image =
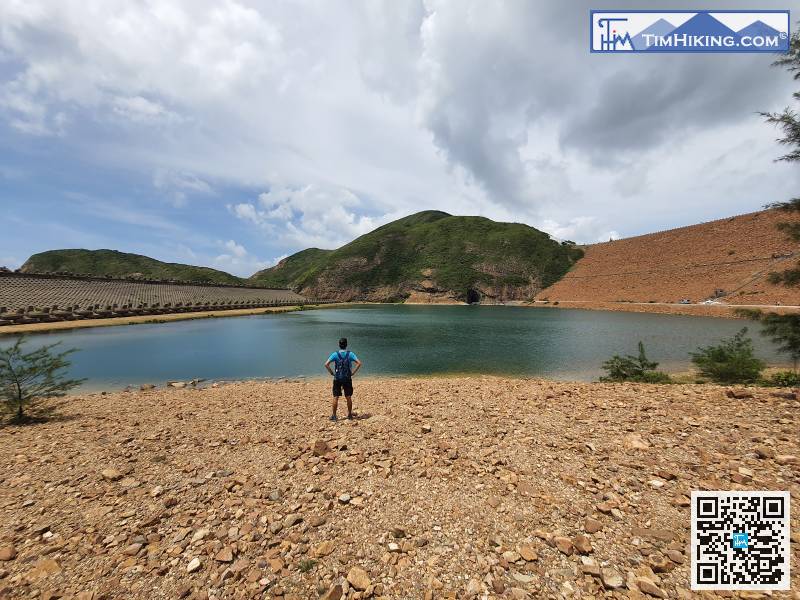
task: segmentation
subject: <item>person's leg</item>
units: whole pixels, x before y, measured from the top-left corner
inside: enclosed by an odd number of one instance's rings
[[[352,410],[352,400],[353,390],[352,381],[345,381],[342,386],[347,403],[348,415],[348,419],[353,419]]]
[[[331,420],[336,420],[337,411],[338,407],[338,397],[341,396],[342,391],[341,388],[341,383],[335,380],[334,379],[333,386],[332,409]]]

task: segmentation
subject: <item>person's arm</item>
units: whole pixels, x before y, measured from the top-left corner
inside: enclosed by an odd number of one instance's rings
[[[324,366],[331,376],[333,376],[335,375],[333,371],[331,370],[330,365],[332,361],[330,358],[324,363]]]
[[[352,371],[351,376],[355,376],[357,372],[358,372],[362,365],[362,363],[357,357],[354,361],[355,365],[355,367]]]

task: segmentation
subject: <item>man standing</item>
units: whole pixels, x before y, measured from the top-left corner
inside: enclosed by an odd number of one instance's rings
[[[342,337],[339,341],[339,346],[340,350],[331,354],[324,365],[328,372],[334,377],[333,386],[332,414],[329,420],[336,421],[337,419],[338,398],[344,393],[347,402],[348,414],[348,419],[352,419],[352,397],[353,391],[352,378],[358,371],[361,367],[362,363],[353,352],[347,350],[347,339]],[[334,363],[334,370],[331,369],[331,363]]]

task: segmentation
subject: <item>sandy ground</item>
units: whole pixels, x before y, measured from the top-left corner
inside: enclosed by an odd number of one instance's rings
[[[792,574],[794,592],[774,592],[773,598],[800,598],[798,515],[800,480],[799,402],[783,389],[742,388],[734,399],[720,386],[575,383],[488,377],[429,379],[369,378],[356,381],[356,420],[327,421],[329,382],[323,379],[233,383],[202,389],[164,389],[79,396],[59,401],[58,417],[35,425],[0,429],[0,598],[287,598],[613,598],[766,597],[760,594],[693,595],[689,590],[689,492],[699,489],[790,489],[793,503]]]

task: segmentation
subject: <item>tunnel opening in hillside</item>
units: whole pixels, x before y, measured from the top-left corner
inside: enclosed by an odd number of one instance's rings
[[[466,302],[469,304],[479,304],[481,299],[480,293],[473,289],[468,289],[466,293]]]

